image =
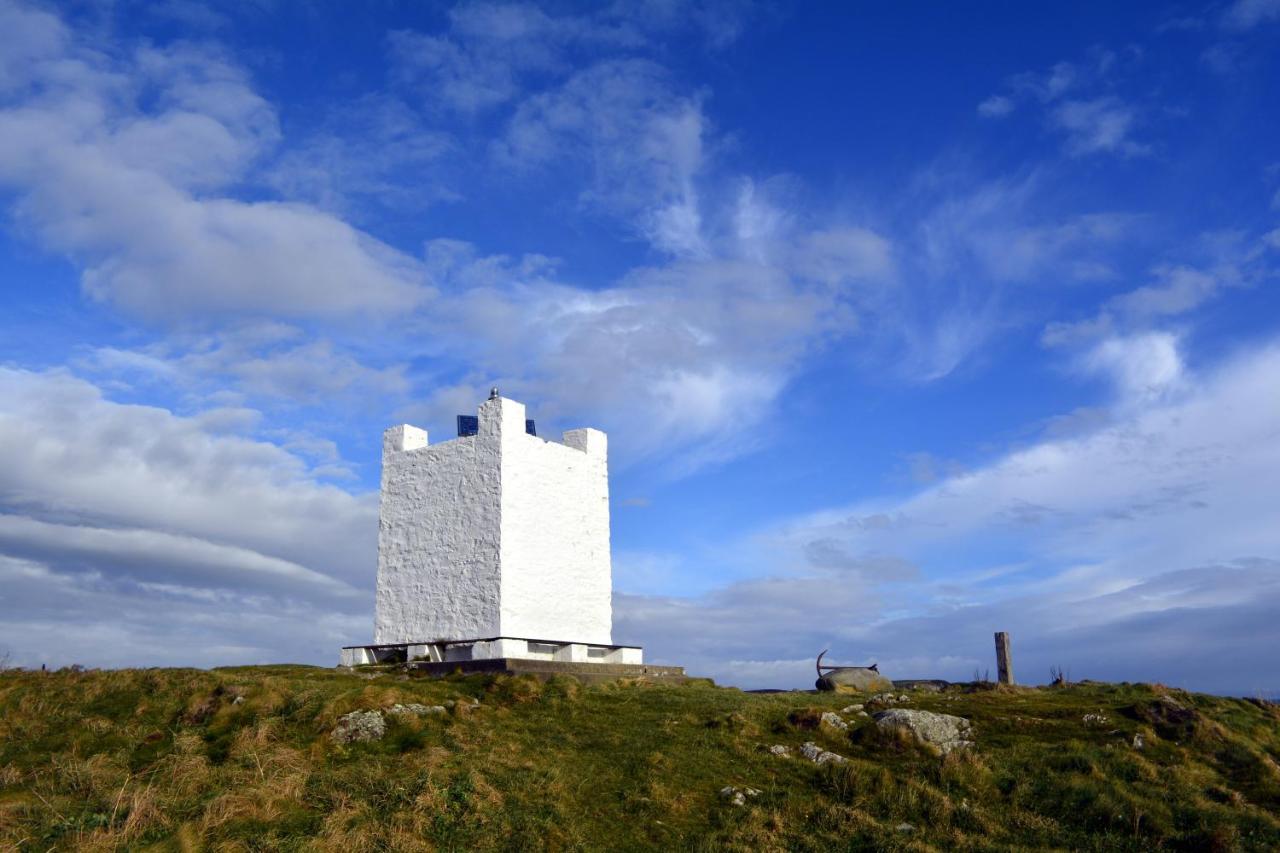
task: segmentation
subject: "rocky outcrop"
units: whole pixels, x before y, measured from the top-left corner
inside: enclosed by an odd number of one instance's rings
[[[368,742],[381,739],[385,735],[386,729],[385,721],[381,713],[375,709],[367,711],[354,711],[341,717],[331,736],[333,740],[339,743]]]
[[[876,713],[873,718],[880,729],[886,731],[907,731],[921,742],[935,747],[944,754],[956,749],[973,746],[971,722],[965,718],[926,711],[896,708]]]

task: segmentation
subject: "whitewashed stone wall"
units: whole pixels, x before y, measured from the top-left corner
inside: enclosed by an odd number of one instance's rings
[[[375,643],[402,643],[504,636],[608,645],[611,641],[611,590],[606,435],[595,429],[564,432],[564,445],[526,434],[524,405],[501,397],[479,407],[479,434],[429,446],[425,432],[407,425],[387,430],[384,440]]]

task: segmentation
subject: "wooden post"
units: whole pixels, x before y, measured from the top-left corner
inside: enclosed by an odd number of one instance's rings
[[[1009,634],[1005,632],[995,632],[995,640],[998,674],[998,680],[1000,684],[1014,684],[1012,667],[1011,644]]]

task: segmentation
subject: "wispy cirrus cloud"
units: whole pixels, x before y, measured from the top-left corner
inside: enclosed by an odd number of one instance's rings
[[[1150,271],[1150,281],[1136,288],[1118,293],[1107,298],[1094,316],[1082,320],[1049,322],[1043,331],[1042,342],[1051,347],[1088,344],[1106,335],[1144,329],[1184,316],[1231,289],[1250,287],[1278,276],[1276,249],[1266,234],[1260,238],[1230,233],[1203,235],[1190,250],[1196,259],[1156,264]]]
[[[519,105],[492,150],[498,162],[518,172],[570,165],[583,183],[583,200],[635,223],[638,230],[658,249],[679,256],[707,255],[696,181],[703,164],[706,122],[696,97],[677,95],[664,68],[650,61],[637,59],[604,61],[571,75],[563,84],[531,96]]]
[[[1230,29],[1245,30],[1280,19],[1280,3],[1275,0],[1236,0],[1223,12],[1222,19],[1223,26]]]
[[[1138,106],[1115,93],[1109,81],[1129,60],[1110,51],[1095,49],[1084,62],[1059,62],[1044,72],[1027,72],[1010,77],[1003,92],[994,94],[980,102],[977,109],[980,116],[990,119],[1003,119],[1026,105],[1036,105],[1044,109],[1044,120],[1049,128],[1063,135],[1066,152],[1072,156],[1103,154],[1135,156],[1149,153],[1151,147],[1133,137],[1144,119]]]

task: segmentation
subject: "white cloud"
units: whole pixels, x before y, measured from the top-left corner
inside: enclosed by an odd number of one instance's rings
[[[1087,343],[1120,330],[1146,327],[1155,322],[1184,315],[1220,296],[1225,289],[1251,286],[1274,275],[1273,267],[1267,255],[1269,235],[1248,241],[1233,233],[1223,238],[1219,235],[1203,235],[1198,242],[1208,246],[1208,256],[1199,263],[1161,263],[1152,268],[1150,283],[1108,298],[1094,317],[1074,322],[1052,322],[1046,326],[1041,340],[1047,347]]]
[[[1087,371],[1105,374],[1113,380],[1123,399],[1130,401],[1145,401],[1163,396],[1177,388],[1183,377],[1183,366],[1176,337],[1169,333],[1152,332],[1128,338],[1113,337],[1100,342],[1083,357],[1082,364]]]
[[[381,367],[369,367],[353,352],[327,338],[305,334],[302,329],[279,323],[258,323],[233,326],[219,332],[204,334],[171,334],[163,341],[131,350],[100,346],[76,362],[77,367],[105,379],[141,387],[161,383],[171,390],[180,390],[196,399],[210,400],[233,393],[260,401],[262,405],[335,403],[342,398],[395,399],[409,393],[410,384],[404,363]]]
[[[1012,98],[1001,95],[992,95],[980,103],[977,108],[979,115],[989,118],[998,118],[1008,115],[1014,110],[1016,105]]]
[[[661,47],[661,39],[690,31],[703,37],[712,49],[723,48],[736,39],[751,11],[751,4],[727,0],[723,2],[672,3],[658,0],[639,4],[605,4],[580,14],[551,14],[533,4],[477,2],[460,3],[449,11],[449,26],[441,33],[428,34],[407,30],[392,32],[389,41],[398,81],[416,91],[427,106],[460,112],[474,117],[515,102],[605,52],[624,55]]]
[[[31,63],[44,61],[63,52],[69,39],[69,33],[57,17],[45,11],[5,2],[0,5],[0,31],[6,34],[0,52],[0,94],[6,94],[24,87],[29,83],[28,68]]]
[[[1008,329],[1017,311],[1043,311],[1043,295],[1051,288],[1060,287],[1064,281],[1089,282],[1112,276],[1109,263],[1114,245],[1132,229],[1133,217],[1109,212],[1068,215],[1042,213],[1044,176],[1035,172],[1021,178],[952,187],[951,169],[941,178],[935,169],[925,173],[925,212],[918,215],[914,232],[908,233],[894,250],[902,260],[898,274],[899,286],[885,291],[876,312],[882,321],[871,328],[897,373],[919,381],[934,381],[970,362],[996,334]]]
[[[419,263],[331,216],[304,205],[265,201],[248,202],[211,194],[244,177],[246,168],[279,140],[275,113],[250,87],[243,73],[215,53],[180,45],[164,49],[143,47],[114,59],[54,28],[57,37],[36,38],[35,47],[4,42],[0,58],[18,95],[0,113],[0,184],[18,193],[17,219],[51,249],[68,253],[83,265],[85,293],[149,318],[192,320],[231,312],[339,316],[354,312],[396,312],[412,307],[425,299]]]
[[[461,158],[458,141],[449,133],[427,124],[420,115],[399,99],[386,94],[371,94],[333,105],[304,136],[284,150],[267,171],[266,181],[288,198],[307,201],[327,211],[352,216],[371,206],[402,210],[420,208],[436,202],[457,201],[461,198],[454,173]]]
[[[1066,135],[1066,152],[1074,157],[1102,153],[1135,156],[1148,153],[1150,147],[1133,139],[1133,132],[1140,122],[1139,110],[1115,94],[1108,81],[1139,54],[1132,50],[1119,57],[1111,51],[1094,48],[1083,62],[1060,62],[1043,72],[1024,72],[1009,79],[1004,93],[993,94],[979,104],[978,112],[982,117],[995,118],[1007,116],[1023,103],[1039,104],[1045,110],[1048,126]]]
[[[424,409],[406,415],[443,422],[462,401],[469,407],[493,378],[507,391],[537,405],[541,419],[553,422],[569,412],[612,431],[614,458],[621,464],[662,456],[679,458],[676,469],[717,461],[753,448],[763,437],[756,431],[787,382],[825,340],[854,332],[853,309],[864,289],[874,289],[892,267],[887,242],[869,231],[851,228],[794,235],[774,264],[725,259],[690,260],[633,271],[614,287],[589,292],[557,284],[544,261],[481,257],[455,240],[428,250],[434,275],[451,297],[441,301],[424,334],[449,349],[466,347],[472,356],[468,381],[442,390]]]
[[[158,583],[111,580],[95,574],[56,570],[44,564],[0,555],[0,622],[16,665],[38,668],[43,664],[55,667],[73,664],[113,667],[136,667],[142,662],[158,666],[218,666],[288,661],[326,663],[336,661],[336,648],[362,637],[368,629],[368,613],[355,614],[334,608],[332,600],[314,604],[293,600]]]
[[[33,558],[100,576],[106,574],[165,585],[170,588],[219,589],[245,595],[266,592],[286,598],[362,597],[362,592],[349,585],[290,561],[264,555],[252,550],[154,530],[107,528],[44,522],[31,518],[0,514],[0,551],[14,558]]]
[[[318,662],[334,659],[338,645],[363,640],[370,607],[376,536],[376,500],[321,484],[301,458],[275,445],[226,433],[205,414],[182,418],[163,409],[110,402],[91,384],[61,372],[36,373],[0,367],[0,626],[21,664],[82,662],[89,665],[185,664],[213,665],[276,661],[283,657]]]
[[[34,373],[0,367],[0,468],[6,472],[0,488],[0,511],[52,524],[75,524],[89,528],[145,531],[255,552],[267,559],[283,560],[349,583],[366,583],[371,567],[376,510],[373,500],[315,482],[302,459],[271,444],[209,430],[199,417],[180,417],[160,408],[112,403],[93,385],[63,373]]]
[[[496,161],[520,172],[557,166],[570,168],[584,182],[583,201],[633,221],[637,230],[662,251],[693,256],[705,254],[695,181],[704,159],[705,119],[696,100],[675,95],[665,70],[646,59],[606,60],[577,72],[560,85],[523,100],[511,118],[504,135],[493,148]]]
[[[1042,441],[940,482],[904,500],[871,501],[802,517],[752,537],[758,562],[740,567],[775,576],[745,579],[695,598],[621,596],[616,605],[620,636],[647,641],[652,658],[692,664],[694,670],[749,686],[801,686],[814,676],[805,662],[828,645],[839,658],[877,660],[894,677],[970,678],[974,668],[991,668],[991,631],[1013,630],[1026,681],[1044,681],[1050,664],[1071,665],[1077,677],[1180,680],[1198,688],[1244,692],[1261,687],[1274,690],[1280,670],[1262,649],[1280,640],[1273,614],[1280,601],[1280,498],[1268,484],[1280,481],[1280,396],[1273,393],[1280,366],[1280,342],[1247,351],[1202,377],[1187,377],[1166,339],[1153,338],[1130,344],[1147,372],[1135,368],[1134,387],[1179,376],[1184,388],[1176,395],[1137,395],[1112,412],[1106,422],[1074,437]],[[893,570],[867,578],[857,555],[875,555],[886,567],[919,565],[921,581]],[[778,577],[778,566],[798,566],[805,559],[840,575],[804,571]],[[743,668],[740,661],[757,660],[763,646],[778,658]]]
[[[1137,121],[1135,110],[1112,95],[1090,100],[1072,100],[1063,102],[1050,112],[1050,124],[1067,134],[1067,151],[1076,156],[1098,153],[1115,153],[1131,156],[1146,154],[1150,147],[1132,140],[1132,132]]]
[[[1222,19],[1224,26],[1233,29],[1248,29],[1258,25],[1280,19],[1280,0],[1236,0],[1225,11]]]

